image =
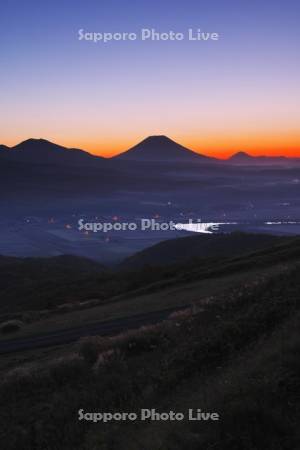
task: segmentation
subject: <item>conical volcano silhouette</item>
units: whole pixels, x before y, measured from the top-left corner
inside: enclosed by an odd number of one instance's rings
[[[126,160],[155,161],[162,161],[183,160],[183,161],[204,159],[209,160],[211,159],[195,152],[181,145],[164,135],[159,135],[157,136],[150,136],[145,139],[127,151],[119,155],[115,158]]]

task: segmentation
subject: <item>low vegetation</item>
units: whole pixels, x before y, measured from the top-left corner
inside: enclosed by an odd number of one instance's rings
[[[295,450],[299,441],[299,407],[296,402],[299,391],[299,360],[297,356],[300,346],[298,331],[300,323],[299,298],[300,288],[299,265],[292,257],[277,276],[263,277],[235,288],[228,293],[210,298],[204,308],[194,307],[173,315],[165,322],[112,337],[88,337],[75,344],[62,356],[48,361],[21,366],[3,375],[0,387],[1,403],[0,408],[1,442],[4,449],[87,450],[160,450],[199,449],[236,450],[273,449]],[[78,421],[78,409],[88,411],[137,411],[141,408],[155,408],[161,411],[185,411],[188,407],[219,412],[221,420],[217,422],[182,422],[94,423]],[[276,249],[281,255],[288,250]]]

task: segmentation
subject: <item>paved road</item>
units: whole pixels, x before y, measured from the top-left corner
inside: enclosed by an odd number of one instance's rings
[[[38,348],[66,344],[75,341],[84,336],[97,335],[112,335],[131,329],[135,329],[145,325],[155,324],[167,318],[172,312],[187,308],[187,306],[181,307],[167,309],[144,314],[135,315],[130,317],[117,319],[108,321],[88,324],[83,326],[65,329],[35,336],[8,340],[0,341],[0,354],[10,353],[19,351],[32,350]]]

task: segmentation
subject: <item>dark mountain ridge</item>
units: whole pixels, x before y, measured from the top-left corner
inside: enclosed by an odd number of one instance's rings
[[[173,162],[188,163],[193,162],[222,163],[236,165],[281,165],[300,164],[300,158],[293,158],[282,156],[275,157],[263,156],[254,156],[242,151],[236,153],[227,159],[222,160],[201,154],[179,144],[168,137],[163,135],[157,135],[148,137],[129,149],[111,158],[106,158],[94,155],[84,150],[76,148],[69,148],[56,144],[44,139],[38,139],[30,138],[12,147],[4,145],[0,145],[0,154],[1,160],[6,159],[11,161],[44,164],[81,165],[95,165],[106,162],[116,163],[118,161],[121,163],[131,162],[138,163],[168,163]]]
[[[49,164],[75,165],[80,164],[94,164],[104,160],[104,158],[93,155],[83,150],[72,148],[67,148],[43,139],[33,139],[31,138],[24,141],[11,148],[6,147],[5,154],[6,159],[13,161],[34,163]]]

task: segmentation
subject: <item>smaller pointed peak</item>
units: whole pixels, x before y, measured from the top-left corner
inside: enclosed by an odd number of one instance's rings
[[[252,158],[252,156],[248,153],[244,151],[240,151],[236,153],[231,156],[230,159],[243,158]]]

